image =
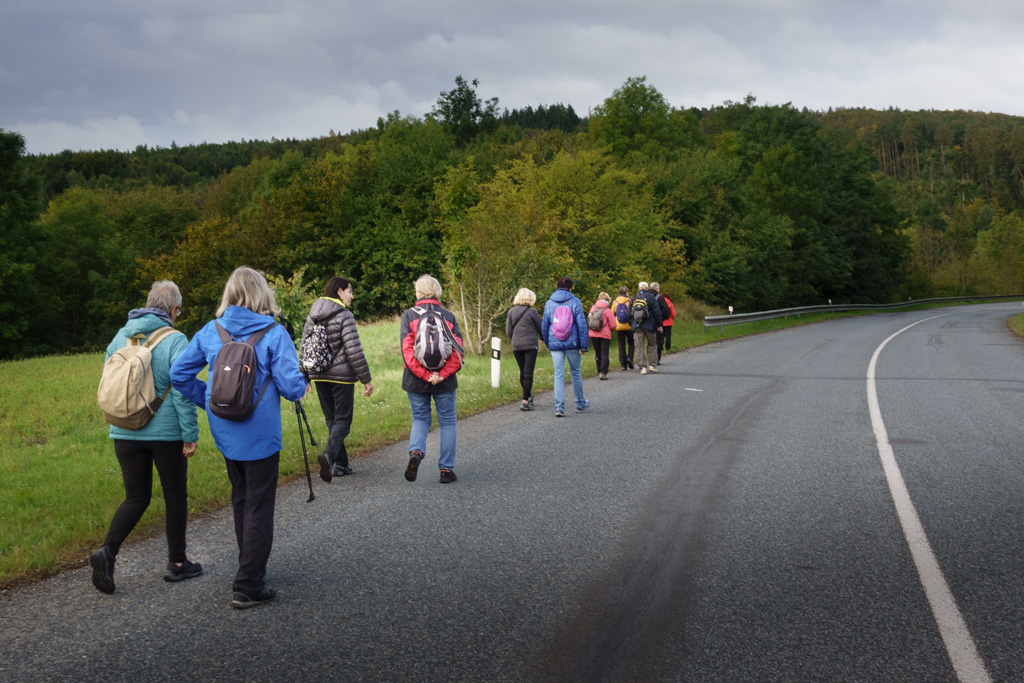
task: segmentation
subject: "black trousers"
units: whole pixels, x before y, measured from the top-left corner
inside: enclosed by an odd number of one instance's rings
[[[263,459],[251,461],[238,461],[225,458],[228,476],[232,486],[231,499],[238,550],[238,571],[235,578],[233,589],[254,598],[263,589],[267,563],[272,548],[275,506],[280,452]]]
[[[520,370],[520,381],[523,391],[522,400],[528,400],[532,395],[532,390],[533,378],[538,349],[529,349],[525,350],[514,350],[513,352]]]
[[[663,332],[664,350],[670,350],[671,346],[671,340],[672,326],[663,326]]]
[[[619,356],[619,363],[622,368],[632,368],[634,364],[634,347],[635,343],[632,330],[616,330]]]
[[[165,505],[165,525],[168,547],[169,562],[182,562],[186,560],[187,480],[187,460],[182,453],[183,441],[137,441],[114,439],[114,448],[120,467],[125,490],[125,499],[116,510],[104,544],[115,558],[121,545],[140,520],[151,502],[153,477],[152,472],[155,464],[161,483]]]
[[[598,337],[591,337],[589,340],[594,349],[597,371],[601,374],[607,374],[609,366],[610,340]]]
[[[349,464],[347,451],[344,442],[351,429],[353,417],[354,384],[346,384],[318,381],[314,382],[328,432],[328,440],[324,450],[332,463],[344,466]]]

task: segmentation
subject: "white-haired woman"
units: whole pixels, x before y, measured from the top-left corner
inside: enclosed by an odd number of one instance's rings
[[[431,403],[433,399],[440,431],[440,452],[439,457],[440,483],[447,484],[457,481],[454,469],[457,440],[456,405],[457,373],[462,363],[462,335],[454,315],[440,304],[442,289],[440,283],[430,275],[423,275],[414,283],[416,306],[405,311],[401,319],[400,341],[405,365],[402,385],[410,402],[412,417],[409,447],[409,460],[404,477],[410,482],[416,480],[418,468],[425,455],[427,435],[432,422]],[[446,329],[437,330],[458,345],[447,358],[418,358],[417,333],[421,324],[428,325],[427,317],[439,314]]]
[[[513,307],[508,313],[506,319],[506,335],[510,338],[513,354],[519,367],[520,374],[519,379],[523,391],[520,410],[525,411],[534,411],[532,388],[534,371],[539,347],[538,341],[542,334],[542,321],[539,313],[533,307],[536,301],[536,294],[525,286],[518,291],[513,301]]]
[[[245,341],[253,334],[263,332],[254,345],[256,359],[254,396],[263,394],[252,414],[243,421],[224,419],[207,410],[209,425],[217,447],[224,455],[228,477],[232,487],[231,499],[237,544],[239,566],[233,585],[232,608],[244,609],[273,600],[276,592],[265,585],[266,566],[272,546],[275,503],[282,435],[280,396],[290,401],[300,400],[308,393],[309,385],[300,371],[294,342],[282,326],[275,324],[274,316],[280,312],[274,293],[261,272],[241,266],[233,272],[227,281],[216,316],[198,332],[172,366],[170,374],[172,385],[196,404],[206,409],[210,400],[209,385],[196,377],[207,364],[212,368],[223,345],[221,329],[234,341]]]

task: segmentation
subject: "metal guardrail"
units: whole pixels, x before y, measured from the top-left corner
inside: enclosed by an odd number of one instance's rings
[[[741,325],[746,322],[754,322],[793,316],[799,317],[806,314],[829,312],[840,312],[860,310],[899,309],[922,304],[987,300],[1019,300],[1024,299],[1024,294],[1013,295],[957,297],[922,299],[890,304],[855,304],[823,305],[781,309],[767,311],[716,316],[706,316],[703,321],[705,334],[710,327],[721,327],[729,325]]]

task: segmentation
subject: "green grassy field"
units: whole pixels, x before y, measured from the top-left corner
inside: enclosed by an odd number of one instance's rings
[[[97,353],[0,363],[0,438],[4,445],[0,455],[0,588],[85,563],[89,553],[101,544],[114,511],[124,498],[120,473],[104,420],[94,398],[104,356]],[[398,321],[360,325],[360,334],[372,372],[375,391],[369,399],[356,392],[353,430],[346,443],[353,458],[408,437],[410,419],[407,399],[401,388],[402,364],[398,341]],[[460,418],[519,399],[518,368],[505,340],[499,389],[491,388],[491,357],[469,356],[459,376],[458,411]],[[200,448],[189,464],[189,512],[194,517],[224,506],[230,496],[223,458],[216,450],[207,428],[204,410],[199,410]],[[819,321],[832,316],[814,315],[713,330],[706,334],[700,321],[677,321],[673,334],[673,351],[734,337]],[[293,404],[282,402],[284,433],[281,467],[282,481],[305,475]],[[128,543],[162,531],[164,512],[156,474],[153,502]],[[553,368],[542,343],[535,378],[535,393],[552,389]],[[327,434],[315,394],[303,402],[314,434],[322,442]],[[596,374],[593,353],[586,354],[583,365],[585,377]],[[611,353],[613,369],[617,352],[613,341]],[[314,471],[316,449],[309,450]],[[1024,316],[1016,316],[1017,325],[1024,327]]]

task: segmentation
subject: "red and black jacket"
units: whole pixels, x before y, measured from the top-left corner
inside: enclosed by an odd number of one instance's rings
[[[462,365],[460,354],[453,353],[438,372],[443,381],[435,385],[430,384],[429,379],[431,372],[414,357],[414,347],[419,315],[413,308],[409,308],[402,314],[400,338],[405,368],[404,369],[402,387],[407,392],[433,394],[453,391],[458,387],[456,374]],[[416,307],[429,308],[440,313],[460,345],[464,345],[458,323],[454,315],[434,299],[423,299],[416,302]]]

